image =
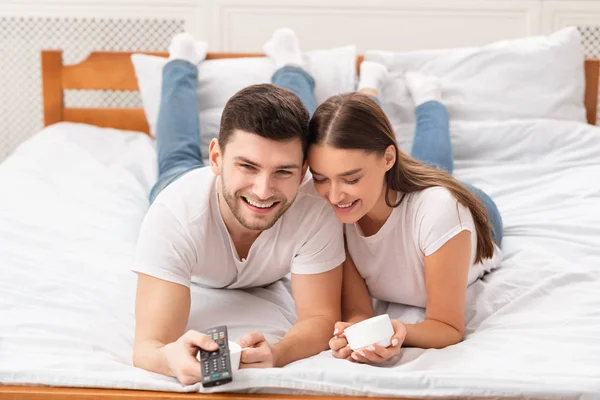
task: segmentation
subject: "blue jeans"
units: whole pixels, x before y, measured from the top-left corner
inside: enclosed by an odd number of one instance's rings
[[[453,174],[454,162],[449,129],[449,116],[445,105],[437,101],[429,101],[418,106],[415,111],[416,121],[416,131],[411,152],[411,156],[425,164]],[[491,223],[493,241],[500,247],[503,233],[503,224],[500,212],[492,199],[482,190],[467,183],[461,182],[463,186],[479,199],[488,211],[488,217]],[[374,96],[370,96],[377,104],[381,106],[379,99]]]
[[[426,164],[453,174],[454,162],[449,129],[449,116],[445,105],[437,101],[428,101],[418,106],[415,111],[416,121],[416,130],[411,153],[412,157]],[[500,247],[502,239],[503,223],[499,210],[493,200],[483,190],[463,182],[463,186],[479,199],[488,211],[488,217],[491,223],[492,236],[495,243]]]
[[[156,130],[156,145],[158,161],[158,179],[150,194],[151,204],[160,192],[171,183],[189,171],[204,166],[200,144],[200,124],[198,114],[198,102],[196,93],[198,78],[198,67],[184,60],[172,60],[166,64],[163,70],[163,76],[160,106]],[[292,90],[300,99],[307,108],[311,116],[315,111],[314,88],[314,80],[307,72],[297,67],[286,66],[276,71],[272,79],[273,84]]]
[[[297,95],[308,111],[311,118],[316,109],[316,105],[314,95],[315,82],[312,76],[302,68],[293,66],[284,66],[275,72],[272,78],[272,83],[278,86],[289,89]]]
[[[411,156],[425,164],[453,174],[454,162],[449,129],[449,116],[445,105],[437,101],[429,101],[418,106],[415,111],[416,121],[416,129]],[[461,184],[480,200],[488,211],[488,217],[491,223],[493,241],[500,247],[502,239],[503,223],[499,210],[493,200],[483,190],[463,182]]]

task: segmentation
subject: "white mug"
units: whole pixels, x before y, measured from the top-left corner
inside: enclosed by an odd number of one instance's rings
[[[385,347],[389,347],[391,343],[391,338],[395,333],[388,314],[383,314],[360,322],[350,326],[344,330],[344,334],[352,350],[359,350],[372,344],[376,344]]]
[[[232,373],[235,373],[239,368],[241,360],[242,347],[238,344],[234,342],[230,341],[228,341],[228,345],[230,353],[230,363],[232,371]]]

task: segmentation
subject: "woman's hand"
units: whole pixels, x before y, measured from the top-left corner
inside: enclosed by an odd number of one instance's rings
[[[400,320],[392,320],[392,325],[395,332],[391,339],[391,345],[387,348],[374,344],[353,352],[350,350],[350,358],[357,362],[372,364],[379,364],[387,361],[399,355],[401,351],[401,348],[407,333],[406,327]]]
[[[344,322],[337,322],[335,325],[334,335],[331,340],[330,338],[329,345],[332,351],[332,354],[335,358],[346,359],[350,361],[356,361],[351,358],[352,349],[348,347],[348,343],[346,338],[344,334],[344,330],[348,327],[352,325],[352,323]]]

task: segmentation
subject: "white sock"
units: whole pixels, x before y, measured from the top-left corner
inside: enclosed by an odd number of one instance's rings
[[[429,101],[441,101],[441,85],[439,79],[436,77],[427,76],[419,72],[408,72],[405,74],[406,84],[413,98],[415,106],[418,106]]]
[[[177,59],[184,60],[196,65],[205,59],[207,51],[208,45],[206,42],[196,41],[190,33],[180,33],[174,36],[169,47],[169,60]]]
[[[369,61],[363,61],[360,65],[359,83],[357,89],[359,91],[363,89],[371,89],[375,90],[381,95],[381,89],[387,77],[388,73],[387,67],[380,63]]]
[[[271,58],[277,69],[287,65],[303,66],[303,58],[298,39],[295,34],[294,31],[289,28],[280,28],[275,31],[271,39],[263,45],[263,50],[267,56]]]

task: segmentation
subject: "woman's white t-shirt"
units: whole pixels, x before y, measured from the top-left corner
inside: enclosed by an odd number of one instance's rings
[[[468,208],[459,203],[448,189],[441,187],[432,187],[417,192],[406,194],[400,205],[393,209],[387,220],[378,232],[365,238],[358,224],[345,224],[345,232],[349,253],[365,282],[372,297],[382,300],[421,307],[425,307],[427,300],[424,267],[424,257],[430,255],[439,249],[450,239],[464,230],[471,231],[471,267],[468,277],[469,285],[486,273],[499,265],[502,257],[500,249],[496,246],[493,257],[475,265],[477,237],[473,218]]]

